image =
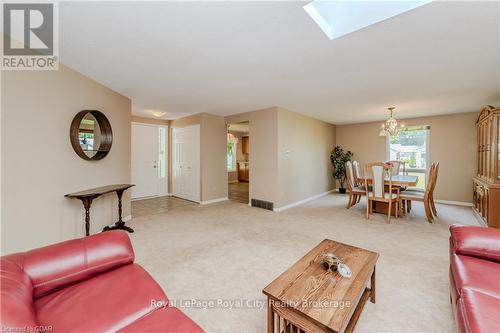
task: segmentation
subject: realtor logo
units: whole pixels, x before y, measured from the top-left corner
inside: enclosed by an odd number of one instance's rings
[[[47,70],[58,69],[57,44],[57,7],[57,3],[3,3],[3,27],[4,31],[3,48],[3,55],[1,64],[2,70]]]

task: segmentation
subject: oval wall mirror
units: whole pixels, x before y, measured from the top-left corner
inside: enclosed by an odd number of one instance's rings
[[[110,151],[113,139],[111,126],[107,118],[102,112],[95,110],[82,110],[73,119],[70,129],[70,139],[74,150],[80,157],[86,160],[99,160],[105,157]]]

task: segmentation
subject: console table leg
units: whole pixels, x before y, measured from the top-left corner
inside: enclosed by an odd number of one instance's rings
[[[85,224],[86,236],[89,236],[90,222],[90,209],[93,199],[94,198],[88,197],[84,198],[82,198],[82,202],[84,206],[85,210]]]
[[[124,230],[130,233],[133,233],[134,231],[133,229],[125,225],[125,223],[122,219],[122,196],[125,189],[121,190],[116,190],[116,192],[118,199],[118,212],[119,218],[115,225],[111,227],[105,226],[107,227],[104,227],[103,231],[116,230]]]
[[[376,301],[376,271],[375,273],[376,268],[375,266],[373,272],[371,276],[370,289],[371,289],[370,296],[370,301],[373,303],[377,302]]]
[[[118,210],[119,218],[117,223],[125,223],[122,220],[122,196],[124,191],[122,190],[118,190],[120,191],[116,191],[118,199]]]

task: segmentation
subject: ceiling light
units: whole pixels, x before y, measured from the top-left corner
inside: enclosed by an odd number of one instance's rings
[[[315,0],[303,7],[304,9],[331,40],[361,29],[398,15],[426,4],[433,0],[407,1],[335,1]]]
[[[150,110],[150,113],[154,116],[158,118],[159,118],[165,115],[167,113],[165,112],[153,110]]]
[[[389,107],[388,109],[390,113],[390,116],[382,126],[380,132],[379,131],[379,136],[394,136],[398,134],[400,130],[400,128],[398,128],[398,124],[397,120],[393,117],[393,112],[395,108],[396,107]],[[400,124],[402,130],[404,128],[404,124]]]

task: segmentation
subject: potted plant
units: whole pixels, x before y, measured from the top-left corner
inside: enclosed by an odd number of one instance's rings
[[[344,184],[346,175],[345,165],[348,160],[349,162],[354,154],[350,151],[345,151],[339,146],[335,146],[330,155],[330,159],[333,167],[333,171],[332,174],[334,178],[339,181],[340,185],[339,192],[343,194],[346,193],[346,188],[344,188]]]

